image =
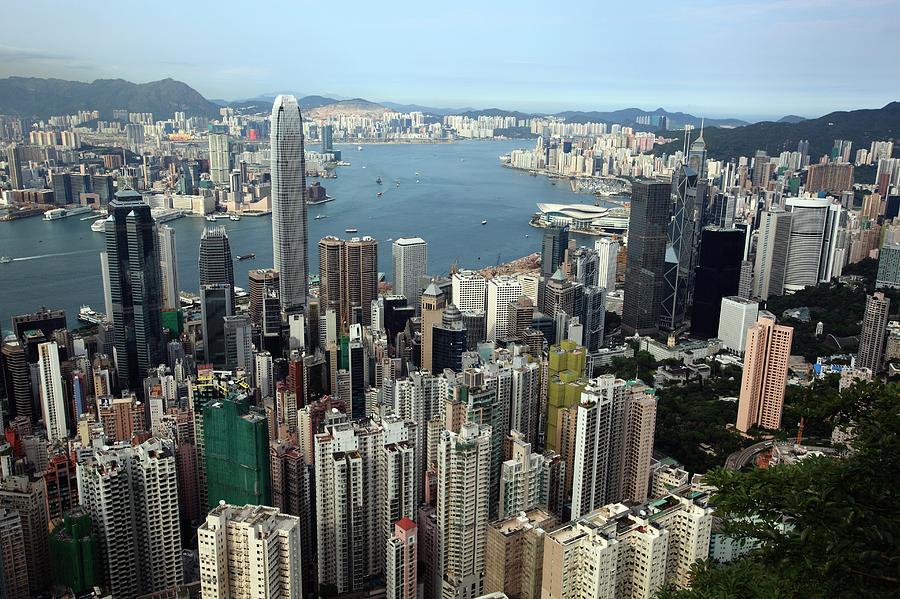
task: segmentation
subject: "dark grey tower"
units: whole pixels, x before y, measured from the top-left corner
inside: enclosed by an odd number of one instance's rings
[[[627,334],[652,332],[656,330],[664,284],[663,274],[667,240],[666,229],[670,219],[671,187],[669,183],[643,180],[633,185],[629,224],[628,251],[622,323],[622,330]]]
[[[116,356],[116,367],[120,385],[138,394],[143,392],[142,381],[150,367],[159,366],[163,353],[162,327],[160,313],[162,302],[162,279],[159,256],[157,228],[150,209],[138,192],[126,189],[117,193],[108,206],[109,214],[105,224],[106,246],[109,269],[109,286],[112,306]]]
[[[200,285],[225,284],[234,287],[234,279],[232,255],[228,235],[223,227],[206,228],[201,237],[199,256],[199,265]]]
[[[562,266],[568,244],[569,234],[568,226],[549,226],[544,230],[541,260],[541,274],[546,277],[552,276],[560,266]]]

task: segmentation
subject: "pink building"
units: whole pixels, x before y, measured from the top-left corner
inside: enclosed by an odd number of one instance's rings
[[[394,535],[387,541],[386,556],[386,593],[387,599],[417,599],[417,526],[409,517],[403,517],[395,523]]]

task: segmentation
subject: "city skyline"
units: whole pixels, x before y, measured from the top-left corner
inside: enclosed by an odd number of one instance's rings
[[[53,40],[36,47],[26,28],[10,31],[0,47],[0,76],[39,76],[90,81],[99,78],[121,78],[142,82],[172,77],[189,83],[208,98],[242,99],[285,92],[353,97],[444,107],[498,107],[529,112],[618,109],[636,105],[651,111],[658,106],[715,117],[773,120],[792,113],[811,118],[837,110],[881,106],[900,97],[900,86],[884,76],[900,56],[900,44],[889,28],[899,15],[897,4],[880,0],[863,0],[850,15],[839,2],[737,1],[718,3],[702,0],[688,4],[654,3],[654,20],[644,20],[646,7],[619,6],[601,13],[588,3],[569,6],[567,12],[545,13],[521,5],[514,14],[506,7],[463,6],[451,13],[430,14],[419,7],[398,5],[394,11],[358,6],[335,21],[328,7],[274,7],[283,17],[270,23],[271,35],[254,37],[252,44],[238,52],[209,56],[204,35],[181,37],[178,45],[156,47],[150,60],[142,47],[130,43],[135,28],[110,27],[103,38],[72,37],[111,18],[96,4],[71,15],[48,10],[47,2],[23,3],[8,11],[11,18],[24,22],[39,20],[58,33]],[[683,35],[685,47],[726,48],[724,52],[705,53],[704,64],[693,69],[663,68],[670,53],[657,42]],[[291,38],[293,25],[303,22],[304,53],[327,55],[327,60],[297,61],[277,52],[279,40]],[[553,39],[564,45],[600,38],[600,54],[609,58],[595,62],[597,50],[585,45],[585,61],[553,61]],[[879,41],[879,52],[872,53],[863,43],[832,52],[832,43],[848,26]],[[178,7],[180,22],[202,25],[212,6],[204,2]],[[447,45],[445,36],[433,34],[436,29],[463,36],[471,43]],[[96,62],[110,44],[117,46],[117,61]],[[795,69],[778,69],[785,56],[797,56]],[[732,33],[738,26],[747,41],[742,48]],[[127,8],[115,13],[116,24],[129,17]],[[550,40],[542,45],[528,42],[537,38]],[[827,54],[828,60],[802,58]],[[650,72],[635,65],[654,65]]]

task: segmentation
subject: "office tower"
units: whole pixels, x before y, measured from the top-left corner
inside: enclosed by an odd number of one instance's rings
[[[520,338],[524,331],[531,326],[534,312],[534,305],[529,297],[522,295],[516,300],[510,303],[508,307],[508,322],[507,326],[508,334],[507,336],[511,338]]]
[[[43,480],[39,478],[33,479],[27,476],[11,476],[0,480],[0,510],[17,513],[19,517],[24,542],[14,548],[18,551],[24,553],[28,575],[28,583],[32,596],[46,589],[49,581],[49,573],[48,518],[46,508],[46,491]],[[6,572],[7,577],[15,577],[15,572]]]
[[[736,229],[724,229],[717,227],[705,227],[701,233],[700,250],[696,265],[693,301],[693,309],[691,315],[691,335],[702,339],[715,337],[718,329],[722,297],[737,295],[739,288],[744,242],[744,232]]]
[[[271,505],[271,488],[269,458],[269,440],[268,423],[264,415],[251,405],[250,399],[245,395],[233,395],[226,398],[208,402],[202,407],[205,470],[208,508],[212,509],[222,500],[231,503],[265,505]]]
[[[840,194],[853,188],[854,165],[845,163],[811,164],[808,169],[805,190],[813,195],[823,191],[830,194]]]
[[[377,296],[378,272],[377,249],[377,241],[370,237],[354,238],[350,240],[343,240],[330,236],[319,241],[320,292],[319,297],[321,308],[335,310],[338,316],[339,329],[346,332],[352,324],[369,325],[371,320],[371,303]]]
[[[75,506],[57,519],[59,523],[52,530],[49,541],[52,579],[54,585],[71,590],[76,594],[83,593],[100,583],[97,570],[99,566],[96,560],[96,540],[93,533],[90,514],[79,506]]]
[[[318,581],[320,585],[332,585],[341,593],[361,590],[366,578],[384,571],[386,544],[396,521],[414,515],[417,496],[416,466],[415,425],[395,417],[354,423],[345,421],[325,426],[325,431],[315,436],[316,517],[318,552]]]
[[[769,156],[762,150],[758,150],[753,160],[751,179],[751,185],[754,190],[764,190],[768,189],[768,185],[774,171],[775,164]]]
[[[229,174],[231,171],[229,145],[229,135],[224,132],[213,132],[211,131],[208,136],[209,148],[209,165],[210,178],[215,185],[226,186],[229,182]]]
[[[432,281],[422,294],[420,303],[422,346],[421,368],[433,372],[441,372],[434,369],[433,360],[433,351],[435,347],[434,338],[434,327],[441,324],[443,311],[446,307],[446,297],[438,286]]]
[[[881,372],[885,349],[886,333],[890,308],[890,300],[883,292],[877,291],[872,295],[867,297],[858,352],[855,365],[858,368],[868,368],[874,373]]]
[[[24,182],[21,167],[21,152],[17,144],[13,143],[7,147],[7,167],[11,185],[13,190],[23,189]]]
[[[174,228],[164,225],[159,225],[159,238],[161,273],[162,300],[163,310],[176,310],[181,307],[180,302],[177,269],[176,234]]]
[[[224,227],[218,226],[211,228],[205,228],[202,234],[200,244],[198,265],[200,286],[219,284],[227,285],[234,289],[234,278],[232,256],[229,239]]]
[[[211,364],[217,369],[221,370],[226,368],[227,357],[226,355],[225,318],[234,314],[233,295],[233,287],[226,284],[216,283],[218,284],[201,285],[200,295],[203,342],[205,363]]]
[[[269,351],[258,352],[255,356],[254,381],[258,390],[261,398],[274,397],[275,384],[274,375],[274,368],[273,357]]]
[[[409,517],[404,517],[395,523],[394,534],[387,540],[385,573],[386,581],[386,599],[417,599],[417,562],[418,558],[417,545],[417,526]]]
[[[541,274],[546,277],[552,276],[564,263],[566,251],[569,244],[569,230],[568,226],[551,225],[544,230],[543,235],[541,258]]]
[[[249,314],[253,326],[260,331],[264,347],[269,347],[265,339],[276,339],[280,336],[281,316],[281,308],[279,296],[280,283],[278,271],[270,269],[250,270],[248,274],[249,282],[249,293],[250,299]]]
[[[162,279],[158,247],[159,240],[155,222],[151,214],[149,205],[144,202],[140,194],[132,190],[124,190],[116,193],[115,199],[110,202],[105,228],[110,290],[116,354],[116,368],[121,387],[140,392],[148,369],[161,363],[163,346],[160,310],[162,306]]]
[[[501,593],[511,599],[541,599],[544,535],[546,530],[554,528],[557,522],[554,516],[542,509],[533,509],[492,523],[487,530],[484,594]]]
[[[900,289],[900,242],[884,243],[879,252],[878,267],[876,278],[876,288],[887,288]]]
[[[498,275],[487,281],[486,292],[487,341],[494,341],[507,338],[509,334],[508,326],[509,322],[509,305],[522,295],[521,285],[515,277],[508,275]]]
[[[700,178],[698,171],[683,163],[673,175],[671,217],[667,227],[667,240],[664,267],[664,290],[660,307],[659,322],[660,329],[673,332],[683,324],[693,293],[693,269],[696,259],[697,241],[699,222],[698,216],[704,209],[706,182]],[[702,135],[696,140],[702,142]]]
[[[775,295],[780,295],[784,294],[785,272],[787,267],[788,253],[791,237],[792,213],[774,209],[769,211],[762,212],[758,235],[754,272],[753,288],[752,297],[764,300]]]
[[[290,313],[306,306],[309,264],[308,255],[308,229],[306,199],[306,173],[302,116],[296,99],[289,95],[279,95],[274,102],[270,121],[271,133],[270,151],[271,163],[271,194],[274,268],[280,275],[280,295],[283,312]]]
[[[579,283],[584,287],[597,285],[599,281],[600,258],[599,254],[596,250],[585,247],[579,247],[569,252],[568,260],[568,264],[570,276],[574,283]]]
[[[422,291],[419,280],[426,275],[427,267],[427,244],[423,239],[416,237],[396,239],[392,245],[393,274],[394,278],[394,293],[405,296],[410,306],[419,307],[420,303],[419,298]]]
[[[2,361],[3,377],[5,388],[8,413],[8,421],[17,416],[26,418],[33,422],[37,420],[33,406],[33,397],[30,370],[24,346],[19,340],[6,339],[0,347],[0,361]]]
[[[0,592],[4,598],[13,599],[26,599],[30,598],[29,589],[29,578],[28,565],[25,554],[21,550],[25,542],[20,515],[16,511],[0,508]]]
[[[17,339],[24,340],[26,331],[33,330],[40,331],[47,340],[52,339],[55,331],[67,328],[66,314],[64,310],[54,309],[42,308],[32,313],[13,316],[11,320],[13,333]],[[29,356],[29,360],[36,359],[36,347],[35,353]]]
[[[575,297],[576,291],[575,287],[571,282],[567,280],[561,269],[558,269],[546,283],[543,295],[543,303],[540,307],[542,313],[555,320],[559,314],[564,314],[569,317],[576,316],[575,311]]]
[[[486,279],[477,271],[465,270],[461,270],[452,274],[452,303],[463,313],[470,311],[484,311],[486,305],[485,301],[487,285]]]
[[[334,126],[330,124],[326,124],[321,126],[321,145],[322,153],[328,153],[333,151],[333,134]]]
[[[646,181],[638,181],[633,188],[629,222],[628,255],[622,318],[622,330],[627,335],[638,333],[643,334],[657,330],[660,303],[663,296],[664,280],[663,275],[666,246],[666,228],[670,220],[671,186],[665,183]]]
[[[56,342],[49,342],[38,345],[38,351],[39,389],[43,419],[49,441],[65,440],[68,436],[66,400],[60,366],[58,346]]]
[[[776,324],[775,315],[765,311],[760,311],[756,323],[748,329],[736,427],[739,432],[746,433],[753,425],[765,429],[775,430],[780,428],[783,402],[788,370],[793,331],[792,327]]]
[[[223,502],[214,507],[198,530],[198,541],[201,577],[201,596],[205,599],[228,599],[234,597],[248,597],[292,599],[303,599],[301,570],[305,556],[301,555],[301,539],[299,518],[278,512],[278,508],[255,505],[233,506]]]
[[[250,318],[246,313],[241,315],[225,316],[223,321],[225,352],[225,365],[227,370],[243,369],[244,373],[252,379],[254,368],[252,345],[252,336]]]
[[[607,291],[605,287],[597,286],[588,286],[583,289],[581,301],[581,310],[577,315],[583,328],[583,336],[582,343],[588,352],[597,352],[603,345],[605,329],[606,295]]]
[[[598,280],[597,284],[610,292],[615,290],[617,265],[620,244],[617,238],[610,238],[604,237],[595,241],[595,249],[598,255]]]
[[[484,310],[474,310],[470,311],[461,311],[463,319],[463,324],[467,331],[467,350],[474,351],[479,343],[485,341],[486,337],[486,315]]]
[[[832,278],[837,240],[837,229],[846,217],[841,206],[826,198],[790,198],[784,203],[792,216],[792,221],[787,256],[784,285],[785,290],[798,291],[808,286],[814,286],[821,282],[827,282]]]
[[[757,301],[734,296],[722,298],[719,318],[718,329],[716,337],[722,341],[723,349],[731,353],[743,357],[746,349],[746,337],[748,330],[757,320],[759,309],[759,305]]]
[[[148,430],[145,422],[144,405],[132,395],[120,398],[98,398],[98,418],[104,434],[111,443],[120,442],[130,443],[136,434]]]
[[[426,348],[423,334],[423,368],[432,372],[440,373],[447,369],[457,372],[462,371],[462,355],[467,349],[467,331],[464,326],[462,313],[451,303],[443,312],[441,316],[441,324],[432,326],[431,333],[431,367],[426,366],[424,357]]]
[[[523,434],[514,429],[511,433],[511,458],[502,464],[501,469],[498,517],[502,519],[510,518],[539,506],[548,507],[551,495],[558,496],[561,489],[553,489],[554,483],[560,485],[562,481],[552,475],[553,461],[540,453],[532,452],[532,444],[526,441]]]
[[[182,582],[182,569],[176,469],[173,445],[168,441],[151,438],[140,445],[132,446],[126,444],[94,449],[77,464],[81,506],[90,514],[97,542],[100,565],[111,592],[115,597],[133,597],[172,588]]]
[[[441,598],[446,599],[473,599],[483,594],[483,578],[490,492],[491,428],[468,422],[462,424],[459,434],[446,430],[441,433],[438,452],[438,486],[437,509],[438,537],[438,562],[435,576],[440,578]]]

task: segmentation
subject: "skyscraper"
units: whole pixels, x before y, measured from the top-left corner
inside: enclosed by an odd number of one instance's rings
[[[438,487],[437,510],[438,532],[438,561],[435,575],[440,577],[441,599],[472,599],[482,595],[491,480],[491,427],[467,422],[461,426],[459,434],[446,430],[441,433],[438,452]]]
[[[392,250],[394,285],[394,293],[405,296],[410,306],[420,307],[419,297],[422,291],[419,280],[426,275],[427,267],[427,244],[423,239],[415,237],[397,239],[393,242]]]
[[[386,581],[386,599],[416,599],[417,595],[417,526],[409,517],[404,517],[395,523],[394,534],[387,540],[385,573]]]
[[[639,181],[633,187],[629,223],[628,255],[622,319],[622,329],[627,334],[654,332],[658,324],[659,309],[664,287],[664,261],[666,250],[666,227],[670,219],[671,187],[667,182]]]
[[[461,270],[452,274],[452,302],[463,313],[474,311],[485,311],[485,299],[487,282],[485,278],[478,272],[470,270]]]
[[[546,277],[552,276],[556,270],[562,266],[565,258],[565,253],[568,248],[569,234],[569,230],[568,226],[560,226],[554,225],[546,228],[543,234],[541,261],[541,274]]]
[[[808,286],[814,286],[821,282],[827,282],[832,278],[837,240],[837,230],[845,216],[841,205],[828,198],[790,198],[785,201],[786,208],[792,215],[784,283],[785,291],[798,291]]]
[[[302,561],[308,557],[301,555],[301,534],[299,518],[281,513],[277,508],[257,505],[236,506],[222,503],[213,508],[197,532],[201,573],[201,591],[203,599],[228,599],[242,596],[266,598],[300,599],[304,596],[301,579]]]
[[[868,368],[874,373],[880,372],[884,358],[887,324],[890,311],[890,299],[882,292],[878,291],[867,297],[858,352],[855,367],[860,368]]]
[[[20,516],[16,511],[0,508],[0,591],[3,597],[10,599],[29,599],[29,577],[28,566],[25,554],[21,549],[24,545],[25,540]]]
[[[719,318],[722,298],[738,294],[744,243],[744,232],[736,229],[724,229],[717,227],[705,227],[701,233],[700,252],[696,262],[693,302],[693,309],[691,315],[691,335],[700,338],[714,338],[718,330]]]
[[[487,326],[487,341],[493,341],[509,337],[508,325],[509,321],[509,305],[520,297],[522,293],[522,287],[516,277],[509,275],[499,275],[494,277],[487,282],[486,302]]]
[[[667,331],[673,331],[682,325],[693,294],[693,269],[696,258],[696,251],[699,222],[697,216],[705,199],[705,181],[700,179],[699,173],[687,164],[682,164],[673,176],[671,198],[671,218],[667,226],[667,241],[664,266],[664,291],[660,307],[659,322],[660,328]]]
[[[210,178],[216,185],[225,186],[229,184],[229,175],[231,171],[230,163],[229,136],[226,132],[212,132],[212,128],[208,135],[210,174]]]
[[[736,427],[738,431],[745,433],[753,426],[774,430],[779,429],[781,425],[781,416],[788,370],[793,331],[792,327],[776,324],[775,316],[769,312],[760,311],[757,322],[748,331]]]
[[[736,296],[722,297],[718,327],[716,337],[722,341],[723,348],[732,353],[743,356],[746,349],[746,335],[749,329],[757,320],[759,309],[759,305],[757,301]]]
[[[606,297],[607,288],[600,286],[588,286],[583,289],[581,300],[581,311],[577,314],[583,327],[583,338],[582,343],[588,352],[596,352],[603,345],[605,330]]]
[[[462,353],[467,350],[467,334],[460,311],[451,303],[447,308],[442,311],[440,324],[432,324],[431,333],[430,367],[425,367],[423,358],[423,367],[435,373],[440,373],[449,368],[455,372],[462,371]],[[423,333],[423,357],[426,350]]]
[[[34,412],[31,376],[24,346],[21,341],[14,339],[7,339],[0,347],[0,364],[2,364],[8,410],[7,419],[14,417],[23,417],[32,421],[36,420]]]
[[[160,258],[162,281],[161,280],[163,309],[170,310],[180,309],[179,287],[177,273],[176,235],[174,228],[164,225],[159,225],[159,234]]]
[[[434,370],[433,359],[433,351],[435,347],[434,338],[434,327],[442,323],[442,314],[447,304],[445,295],[433,281],[425,290],[421,296],[420,304],[422,345],[422,351],[421,368],[433,372],[441,372]]]
[[[308,257],[308,229],[306,199],[306,173],[302,116],[296,98],[289,95],[279,95],[274,102],[271,117],[271,188],[274,267],[280,276],[280,294],[283,312],[288,313],[304,309],[306,304],[309,266]]]
[[[91,516],[99,552],[99,560],[112,594],[117,597],[134,597],[171,588],[182,582],[181,546],[178,507],[177,476],[174,451],[170,441],[151,439],[137,446],[123,444],[94,450],[78,462],[78,485],[81,492],[80,503]]]
[[[41,407],[48,440],[53,441],[65,440],[68,435],[66,401],[60,365],[58,347],[56,341],[39,344],[38,349],[39,357],[38,361]]]
[[[204,356],[205,362],[211,364],[217,369],[225,369],[227,365],[225,329],[225,318],[234,314],[233,295],[233,288],[226,284],[210,284],[201,286],[200,295]]]
[[[136,191],[126,189],[118,192],[109,205],[109,216],[105,222],[106,249],[109,271],[109,282],[116,353],[116,367],[121,387],[142,393],[142,381],[148,369],[162,363],[163,347],[161,313],[162,303],[162,278],[158,247],[159,239],[155,222],[151,214],[150,207]]]
[[[254,365],[252,347],[252,338],[250,318],[245,314],[224,317],[225,365],[227,370],[243,369],[247,376],[252,378]]]
[[[780,295],[784,294],[785,273],[790,242],[792,214],[781,210],[771,210],[762,213],[758,236],[754,272],[753,288],[752,297],[764,300],[774,295]]]
[[[199,278],[200,285],[224,284],[234,288],[234,279],[232,255],[228,236],[224,227],[219,226],[211,228],[205,228],[201,237],[198,262]]]
[[[595,248],[598,254],[598,285],[610,292],[615,290],[617,265],[617,261],[619,250],[619,241],[616,239],[603,237],[595,242]]]
[[[21,153],[18,145],[14,143],[7,146],[7,159],[10,181],[11,185],[14,190],[23,188],[23,179],[21,167]]]
[[[46,589],[48,584],[49,549],[48,544],[48,519],[46,507],[46,486],[41,478],[32,478],[28,476],[8,476],[0,481],[0,510],[14,511],[19,515],[24,543],[13,548],[24,554],[27,565],[28,585],[33,596]],[[16,572],[5,572],[6,576],[15,577]]]
[[[321,310],[332,309],[337,313],[339,320],[339,328],[345,332],[353,324],[369,325],[371,321],[371,301],[377,298],[378,272],[377,249],[377,241],[370,237],[354,238],[346,241],[329,235],[319,241],[320,296],[319,294]]]

